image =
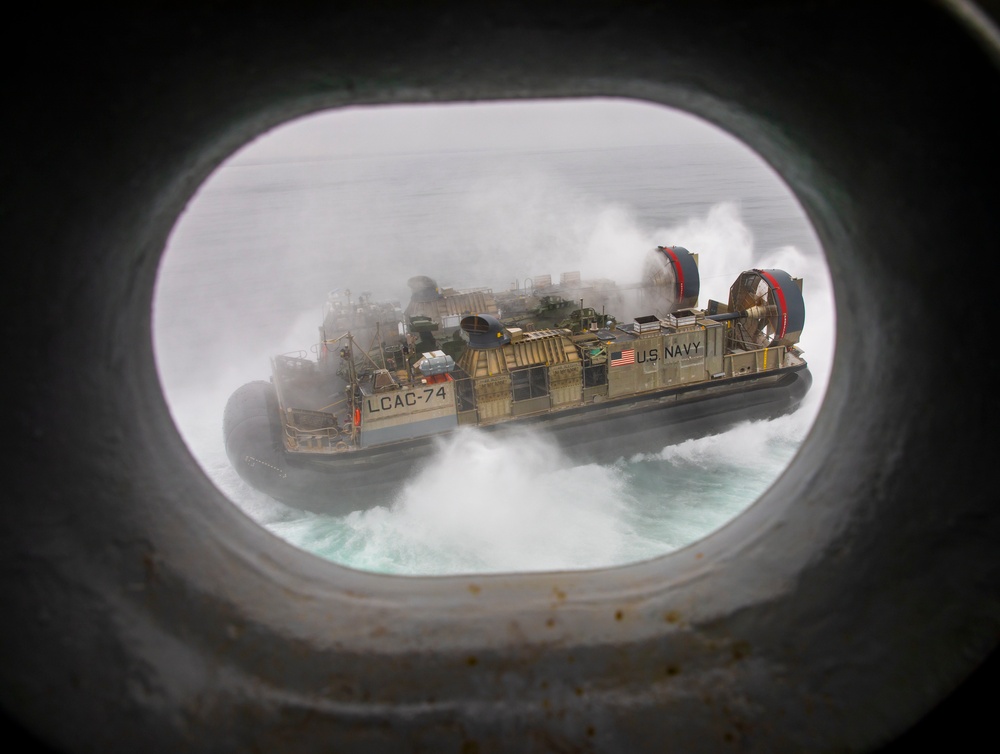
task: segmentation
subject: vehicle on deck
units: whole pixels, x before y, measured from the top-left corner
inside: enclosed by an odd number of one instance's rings
[[[662,246],[650,251],[641,282],[621,287],[608,280],[584,281],[578,273],[564,273],[556,284],[546,275],[497,293],[488,288],[442,289],[428,276],[410,278],[411,299],[405,309],[392,302],[374,302],[366,293],[354,301],[348,291],[330,294],[313,359],[303,354],[273,356],[270,380],[247,383],[230,396],[224,414],[226,454],[241,477],[254,487],[293,507],[336,515],[385,504],[434,452],[435,441],[468,426],[495,433],[526,427],[546,434],[581,462],[611,462],[634,453],[655,452],[669,444],[723,430],[743,420],[767,418],[795,411],[810,387],[811,376],[798,344],[805,318],[801,280],[775,268],[744,270],[731,285],[728,302],[710,301],[705,309],[696,308],[700,289],[697,256],[680,246]],[[612,311],[642,312],[620,321]]]

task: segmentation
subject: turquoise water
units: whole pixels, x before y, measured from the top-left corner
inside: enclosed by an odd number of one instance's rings
[[[655,453],[606,465],[577,466],[554,449],[530,438],[503,445],[490,436],[472,433],[443,447],[439,460],[391,503],[343,517],[306,516],[273,522],[270,530],[308,551],[360,569],[395,574],[438,574],[554,570],[618,565],[654,557],[692,542],[729,521],[770,485],[778,472],[790,461],[800,441],[800,428],[789,421],[749,423],[722,435],[690,441]],[[747,441],[755,450],[746,454]]]
[[[355,568],[393,574],[477,573],[592,568],[649,559],[696,541],[738,515],[770,485],[791,460],[811,423],[826,383],[832,351],[833,321],[828,274],[813,233],[790,193],[769,169],[742,147],[715,144],[572,150],[489,150],[326,159],[295,163],[235,164],[220,169],[192,202],[171,239],[161,270],[154,310],[154,343],[164,391],[179,431],[207,475],[236,505],[276,535],[318,556]],[[808,404],[795,415],[772,421],[745,424],[727,432],[604,465],[578,465],[531,434],[505,443],[472,430],[442,444],[436,457],[398,496],[342,518],[291,510],[250,488],[230,469],[222,443],[222,411],[229,394],[242,383],[268,377],[270,355],[309,349],[315,341],[326,291],[340,287],[406,302],[408,277],[426,273],[445,286],[506,286],[516,279],[579,269],[585,277],[607,276],[622,284],[635,279],[646,250],[664,244],[681,244],[699,255],[703,306],[709,297],[724,300],[737,273],[752,267],[778,267],[803,278],[807,313],[802,345],[815,378]]]

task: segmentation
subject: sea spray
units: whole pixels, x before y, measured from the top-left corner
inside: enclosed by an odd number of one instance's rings
[[[393,504],[353,513],[342,519],[346,533],[335,543],[340,558],[347,547],[349,564],[371,570],[425,574],[467,572],[537,571],[596,567],[628,561],[638,535],[628,527],[624,514],[630,499],[623,472],[617,466],[576,465],[554,445],[530,431],[493,433],[467,428],[439,444],[438,454],[401,491]]]
[[[371,509],[340,517],[309,514],[289,508],[248,487],[229,466],[214,431],[212,402],[224,402],[228,388],[215,390],[209,400],[207,384],[186,418],[177,416],[179,426],[206,472],[243,511],[279,536],[309,552],[353,568],[394,574],[430,574],[540,571],[603,567],[656,557],[700,539],[732,519],[763,492],[788,463],[816,411],[816,388],[807,398],[810,408],[776,421],[742,425],[729,432],[650,452],[614,466],[576,466],[555,448],[529,433],[508,437],[470,430],[441,443],[437,454],[394,500],[373,500]],[[724,203],[673,228],[647,233],[651,238],[699,249],[701,269],[709,258],[726,278],[753,253],[753,239],[734,204]],[[287,320],[278,351],[306,345],[318,318],[307,311]],[[795,247],[781,247],[761,263],[800,269],[807,260]],[[240,381],[230,372],[249,368],[242,358],[231,362],[226,384]],[[701,296],[728,297],[728,290],[723,288]],[[267,363],[258,352],[253,363]]]
[[[739,146],[671,145],[646,148],[410,154],[305,162],[255,161],[221,169],[190,203],[163,255],[154,304],[154,347],[164,395],[179,431],[203,471],[234,504],[271,531],[310,552],[348,566],[395,573],[468,573],[478,569],[587,568],[654,557],[703,537],[744,509],[768,486],[748,483],[757,474],[775,479],[795,453],[795,436],[783,445],[773,423],[752,428],[753,455],[738,452],[740,430],[691,445],[606,467],[581,467],[560,456],[546,463],[523,459],[530,445],[493,447],[480,474],[466,477],[470,464],[458,447],[442,446],[439,469],[419,476],[399,500],[371,501],[375,508],[343,517],[310,515],[280,504],[246,485],[229,465],[223,445],[221,416],[229,393],[246,381],[267,378],[271,354],[314,346],[325,292],[341,285],[383,299],[405,297],[407,274],[435,274],[442,285],[508,284],[516,277],[579,270],[584,277],[606,276],[623,285],[634,277],[634,262],[656,245],[682,245],[699,255],[703,306],[709,298],[726,300],[733,277],[748,267],[778,267],[803,276],[808,318],[802,341],[815,383],[796,416],[808,427],[820,404],[832,357],[833,315],[829,274],[811,228],[789,191],[758,158]],[[448,507],[469,498],[465,489],[440,490],[446,468],[460,466],[464,487],[489,480],[490,490],[475,499],[493,503],[480,517],[505,534],[509,548],[456,543],[465,516],[478,512]],[[516,457],[519,478],[533,478],[530,490],[574,490],[571,503],[551,494],[552,517],[523,493],[501,507],[492,488],[513,489],[506,478]],[[559,557],[532,559],[522,549],[539,539],[563,549]],[[489,519],[500,510],[521,515],[514,523]],[[574,547],[589,547],[598,560],[584,563]],[[432,543],[420,542],[414,532],[429,529]],[[303,308],[316,313],[299,320]],[[596,488],[604,498],[587,497]]]
[[[741,215],[739,204],[732,202],[721,202],[712,206],[706,214],[692,216],[676,226],[657,230],[651,239],[650,249],[656,245],[679,245],[698,255],[699,278],[701,283],[700,305],[705,306],[710,298],[725,302],[728,298],[729,286],[739,273],[752,266],[754,255],[754,237]]]
[[[621,283],[640,281],[644,257],[651,247],[633,211],[622,203],[608,202],[584,192],[531,162],[520,162],[506,166],[503,176],[493,175],[471,182],[460,204],[460,212],[471,220],[469,237],[449,266],[451,272],[507,282],[513,270],[527,277],[549,273],[556,280],[562,272],[579,272],[584,279],[606,278]]]
[[[632,511],[634,524],[660,543],[660,552],[665,553],[689,544],[708,535],[738,515],[767,489],[793,458],[809,425],[797,413],[770,420],[744,422],[723,433],[693,439],[649,453],[633,456],[626,465],[630,493],[636,504]]]
[[[653,558],[697,541],[728,522],[765,491],[793,456],[809,424],[794,415],[767,421],[745,422],[724,433],[691,440],[610,465],[578,465],[540,435],[525,431],[496,434],[469,428],[439,443],[438,452],[392,502],[339,517],[307,513],[275,517],[268,526],[274,533],[308,551],[355,569],[404,575],[429,575],[544,571],[607,567]]]

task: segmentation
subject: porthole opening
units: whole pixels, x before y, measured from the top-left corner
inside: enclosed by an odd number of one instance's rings
[[[175,227],[161,262],[154,302],[154,346],[164,394],[182,436],[206,475],[244,512],[283,540],[351,568],[404,575],[565,570],[613,566],[660,556],[702,538],[739,514],[773,482],[793,457],[821,403],[832,358],[835,326],[829,273],[815,234],[791,192],[762,159],[733,137],[687,113],[629,100],[596,100],[351,108],[320,113],[272,130],[233,155],[196,193]],[[781,349],[742,347],[743,354],[701,383],[688,375],[704,368],[688,330],[731,329],[728,303],[742,272],[780,270],[800,284],[806,322],[794,346],[808,364],[813,384],[796,411],[774,418],[734,419],[732,427],[693,430],[690,438],[664,440],[655,433],[610,434],[598,418],[631,394],[607,388],[629,369],[641,416],[682,395],[712,387],[712,378],[757,378]],[[319,512],[280,502],[241,476],[226,449],[222,418],[233,395],[248,385],[290,387],[308,371],[349,372],[348,363],[369,371],[368,405],[351,402],[338,387],[297,413],[267,392],[286,437],[293,427],[301,465],[322,463],[319,446],[350,453],[348,430],[377,428],[400,448],[357,474],[330,474],[323,495],[362,497],[357,511]],[[681,308],[655,301],[641,284],[656,250],[685,250],[695,257],[700,288],[688,323]],[[423,361],[411,389],[401,383],[425,354],[446,364],[481,336],[513,342],[481,351],[486,377],[510,373],[505,387],[454,379],[436,384],[435,364]],[[400,457],[420,451],[394,416],[421,400],[429,421],[449,428],[390,491],[362,492],[388,476]],[[586,405],[598,408],[572,431],[620,456],[598,462],[551,442],[538,418],[557,408],[569,416]],[[552,368],[562,354],[539,332],[565,330],[575,344],[595,330],[634,328],[619,340],[597,340],[589,362],[581,345],[562,374]],[[381,309],[377,338],[336,330],[330,315]],[[447,299],[451,292],[467,298],[442,311],[428,340],[419,298]],[[515,299],[530,298],[536,327],[509,319]],[[290,469],[243,451],[259,472],[279,476]],[[462,317],[488,314],[502,325],[495,334],[478,319],[463,331]],[[599,298],[592,281],[611,281],[624,298]],[[775,289],[759,274],[763,305],[777,306]],[[690,357],[664,377],[667,349]],[[689,415],[669,409],[654,421],[684,425]],[[512,432],[493,431],[504,416],[524,418]],[[502,354],[505,346],[535,353],[535,363]],[[446,424],[440,400],[461,420]],[[637,339],[646,325],[658,327],[656,336]],[[327,414],[337,417],[337,437],[331,438]],[[696,405],[710,406],[716,399],[709,393]]]

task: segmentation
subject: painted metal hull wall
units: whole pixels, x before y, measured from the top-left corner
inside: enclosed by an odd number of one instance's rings
[[[610,398],[615,398],[712,379],[713,375],[726,374],[732,376],[732,371],[727,372],[724,365],[724,326],[717,322],[704,328],[655,335],[617,344],[610,348],[611,358],[608,381]],[[615,354],[622,354],[625,358],[618,359],[629,363],[616,364]],[[772,368],[780,366],[781,360],[774,360]]]
[[[458,427],[454,382],[448,380],[362,396],[360,447],[371,447],[386,443],[432,435]]]

